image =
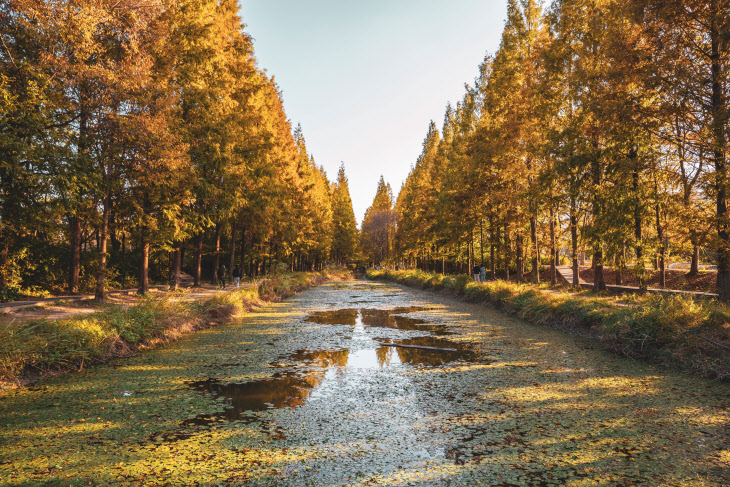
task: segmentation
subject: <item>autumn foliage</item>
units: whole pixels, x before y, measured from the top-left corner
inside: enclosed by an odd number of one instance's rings
[[[346,262],[354,256],[354,224],[333,228],[334,219],[353,215],[343,169],[335,185],[307,151],[302,129],[290,126],[276,82],[257,66],[251,39],[243,28],[235,0],[208,1],[172,0],[141,2],[11,0],[0,3],[0,278],[0,298],[11,299],[21,291],[29,293],[94,291],[102,299],[107,288],[136,286],[144,294],[152,281],[176,286],[182,269],[194,276],[197,285],[204,279],[215,279],[222,264],[229,274],[237,265],[249,276],[281,269],[300,270],[320,268],[331,259]]]
[[[421,152],[394,205],[398,220],[391,263],[433,271],[470,273],[473,263],[484,265],[492,277],[539,281],[541,268],[550,268],[555,283],[555,264],[572,265],[576,280],[582,255],[589,257],[595,278],[594,290],[605,289],[604,266],[611,265],[618,285],[629,272],[646,288],[647,267],[660,270],[660,287],[665,286],[664,273],[670,261],[687,263],[687,271],[697,275],[703,263],[717,265],[717,290],[724,301],[730,299],[730,244],[727,157],[730,128],[730,3],[726,0],[555,0],[548,6],[534,0],[508,0],[508,14],[499,51],[485,57],[476,80],[456,106],[448,106],[441,131],[431,122]]]

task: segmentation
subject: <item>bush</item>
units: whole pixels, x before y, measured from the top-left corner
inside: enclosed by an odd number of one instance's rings
[[[1,288],[0,289],[0,302],[9,302],[14,301],[19,299],[20,295],[20,289],[14,286],[6,286]]]

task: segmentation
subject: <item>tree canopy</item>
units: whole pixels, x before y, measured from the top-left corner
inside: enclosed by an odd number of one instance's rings
[[[292,128],[284,111],[282,97],[274,79],[257,66],[252,41],[240,20],[236,0],[165,0],[151,4],[135,2],[47,2],[40,0],[9,0],[0,7],[0,289],[4,300],[19,292],[93,291],[102,299],[107,288],[136,286],[147,293],[150,280],[176,285],[182,269],[191,273],[198,285],[204,277],[215,279],[220,264],[255,275],[281,269],[301,270],[318,268],[331,259],[346,261],[356,253],[354,218],[343,166],[334,186],[307,151],[302,128]]]
[[[397,228],[390,262],[443,271],[466,271],[467,266],[488,256],[492,274],[539,281],[541,268],[549,266],[555,280],[555,263],[563,258],[572,263],[576,279],[581,256],[590,255],[597,290],[604,289],[603,265],[609,263],[620,272],[635,272],[643,286],[647,265],[655,264],[663,277],[668,259],[691,261],[690,273],[698,273],[702,248],[705,261],[718,267],[718,291],[723,299],[730,300],[730,244],[727,161],[730,109],[730,3],[726,0],[679,1],[629,0],[555,0],[545,7],[535,0],[510,0],[500,48],[481,63],[478,76],[455,107],[448,106],[441,131],[431,122],[419,157],[396,199]]]

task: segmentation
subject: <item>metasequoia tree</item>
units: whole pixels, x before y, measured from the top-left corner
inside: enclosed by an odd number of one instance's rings
[[[706,229],[715,224],[718,261],[718,289],[725,300],[728,294],[730,265],[726,161],[728,130],[728,0],[667,2],[648,0],[554,0],[544,14],[539,2],[511,0],[499,50],[482,63],[477,80],[454,110],[448,106],[441,134],[431,123],[423,151],[401,189],[396,204],[398,222],[396,248],[404,262],[435,270],[432,254],[442,255],[441,270],[473,257],[477,233],[483,251],[484,222],[488,222],[491,268],[498,253],[506,277],[512,267],[521,281],[528,254],[532,262],[533,280],[538,281],[542,245],[548,245],[554,283],[559,246],[564,246],[573,259],[573,282],[578,284],[581,255],[588,249],[594,272],[594,291],[605,289],[604,265],[613,264],[618,285],[627,271],[637,274],[641,286],[646,287],[646,265],[651,257],[658,269],[660,286],[664,285],[665,264],[673,252],[691,256],[691,273],[698,272],[700,244],[710,245]],[[710,206],[714,207],[715,218],[707,217]]]
[[[728,212],[728,180],[727,161],[729,120],[728,95],[730,91],[730,3],[726,0],[684,0],[680,2],[669,2],[649,0],[635,0],[630,2],[640,16],[654,62],[664,67],[657,75],[661,91],[668,94],[663,102],[671,124],[674,115],[675,133],[674,142],[680,139],[682,164],[688,159],[692,161],[691,177],[701,171],[707,171],[705,192],[714,200],[714,223],[716,234],[715,244],[718,265],[717,286],[722,301],[730,300],[730,216]],[[685,190],[691,199],[691,189],[685,186]]]
[[[373,202],[367,210],[363,219],[361,231],[361,246],[365,255],[373,265],[390,262],[392,245],[395,228],[395,222],[393,208],[393,195],[389,184],[385,183],[384,179],[381,175]]]
[[[331,254],[332,258],[340,264],[344,264],[356,257],[358,248],[358,241],[359,237],[345,170],[344,163],[339,168],[337,179],[332,185],[332,243]]]
[[[0,201],[0,299],[40,282],[35,273],[45,269],[41,285],[51,290],[94,291],[100,300],[108,287],[137,282],[139,292],[147,293],[151,281],[169,281],[174,288],[183,269],[192,274],[198,286],[208,270],[217,268],[224,255],[253,275],[277,269],[277,261],[304,269],[321,268],[332,253],[332,185],[304,145],[301,130],[292,132],[275,82],[256,66],[251,39],[244,31],[235,1],[85,2],[50,3],[33,0],[5,1],[0,8]],[[350,198],[339,198],[338,212],[352,214]],[[194,252],[185,252],[192,241]]]

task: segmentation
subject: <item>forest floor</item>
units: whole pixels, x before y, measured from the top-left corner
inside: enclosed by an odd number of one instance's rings
[[[532,325],[487,307],[458,301],[445,295],[366,280],[324,284],[282,302],[244,314],[229,324],[201,331],[162,348],[46,381],[0,396],[0,484],[9,486],[44,485],[136,485],[363,486],[376,485],[611,486],[730,486],[730,385],[703,379],[608,354],[591,342],[542,326]],[[386,344],[433,346],[456,351],[395,348]]]
[[[665,288],[672,290],[692,291],[712,293],[716,292],[717,280],[717,271],[701,271],[695,276],[689,276],[687,271],[683,270],[665,270]],[[647,273],[647,286],[651,288],[659,288],[659,270],[649,270]],[[580,267],[580,279],[589,283],[594,283],[594,270],[590,267]],[[639,282],[637,277],[629,272],[622,272],[622,285],[627,286],[638,286]],[[607,285],[616,284],[617,271],[611,268],[604,268],[604,279]]]
[[[700,271],[698,275],[690,276],[686,270],[665,270],[665,289],[712,293],[716,293],[716,283],[717,275],[716,271]],[[659,270],[647,270],[647,287],[652,288],[659,288]],[[579,271],[581,280],[590,283],[594,283],[594,270],[589,266],[581,266]],[[626,270],[622,275],[622,286],[639,286],[638,278]],[[604,267],[604,278],[607,285],[616,285],[617,272],[613,268]],[[540,281],[549,283],[551,279],[550,269],[544,266],[540,273]],[[531,272],[526,272],[524,276],[524,282],[530,282],[532,278]],[[509,281],[516,283],[516,273],[511,273]],[[501,275],[497,276],[501,279],[505,277]]]
[[[16,322],[26,322],[40,319],[49,320],[59,320],[81,315],[90,315],[99,311],[102,306],[109,305],[119,305],[125,307],[133,306],[143,298],[137,294],[135,290],[126,290],[124,291],[111,291],[107,293],[107,297],[103,303],[96,302],[93,295],[84,295],[79,299],[70,300],[61,298],[24,301],[23,306],[18,306],[13,303],[0,303],[0,325]],[[228,285],[224,291],[217,286],[206,284],[199,287],[182,287],[177,291],[167,291],[165,286],[152,287],[149,295],[156,296],[173,295],[176,299],[189,301],[209,298],[220,293],[233,291],[236,286]],[[241,288],[257,285],[253,282],[241,282]]]

